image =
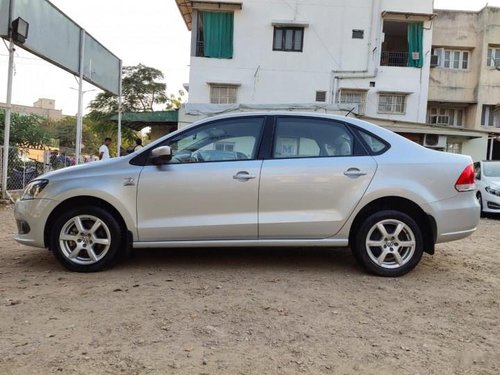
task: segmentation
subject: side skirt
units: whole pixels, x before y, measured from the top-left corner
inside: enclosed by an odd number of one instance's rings
[[[301,239],[292,239],[284,240],[278,239],[276,240],[212,240],[190,241],[166,241],[144,242],[133,242],[133,248],[178,248],[201,247],[302,247],[344,247],[348,246],[348,239],[323,239],[319,240]]]

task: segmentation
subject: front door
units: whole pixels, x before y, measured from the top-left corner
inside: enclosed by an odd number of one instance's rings
[[[256,159],[264,122],[264,117],[249,117],[221,120],[207,123],[185,131],[162,143],[172,148],[172,160],[167,164],[159,166],[153,165],[146,165],[140,175],[137,202],[139,241],[206,240],[243,239],[257,239],[257,226],[258,192],[262,161]]]
[[[262,167],[259,203],[259,235],[260,239],[297,238],[320,239],[330,237],[336,234],[347,220],[368,187],[376,170],[376,163],[372,157],[368,155],[344,124],[327,119],[300,117],[280,117],[276,119],[274,143],[271,159],[265,160]]]

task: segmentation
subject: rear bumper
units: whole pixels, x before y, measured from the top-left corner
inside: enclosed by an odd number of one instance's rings
[[[480,206],[475,196],[475,192],[467,192],[463,193],[459,193],[452,198],[447,199],[427,204],[426,211],[436,219],[437,229],[436,243],[448,242],[462,239],[471,235],[477,228],[480,218]]]

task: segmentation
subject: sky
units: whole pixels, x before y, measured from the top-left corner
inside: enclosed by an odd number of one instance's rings
[[[190,33],[187,29],[179,12],[174,0],[51,0],[51,2],[65,13],[122,60],[124,65],[134,65],[141,63],[159,69],[164,73],[168,93],[177,93],[189,79]],[[40,97],[56,99],[56,109],[62,109],[65,115],[75,115],[77,111],[78,98],[76,77],[36,57],[17,47],[15,57],[15,72],[13,90],[13,104],[31,105]],[[486,4],[487,0],[435,0],[435,8],[450,9],[479,10]],[[0,102],[5,102],[6,96],[8,57],[8,50],[4,43],[0,43]],[[84,108],[99,91],[90,84],[84,83]],[[489,0],[487,4],[500,7],[500,0]]]

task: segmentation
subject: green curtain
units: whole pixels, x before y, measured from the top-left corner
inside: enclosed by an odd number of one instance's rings
[[[423,65],[423,23],[408,23],[408,49],[409,53],[408,58],[408,66],[421,68]],[[420,58],[416,59],[413,59],[413,52],[418,52]]]
[[[202,18],[204,38],[204,57],[225,58],[229,59],[233,57],[233,27],[234,23],[233,18],[233,13],[225,12],[202,12]]]

